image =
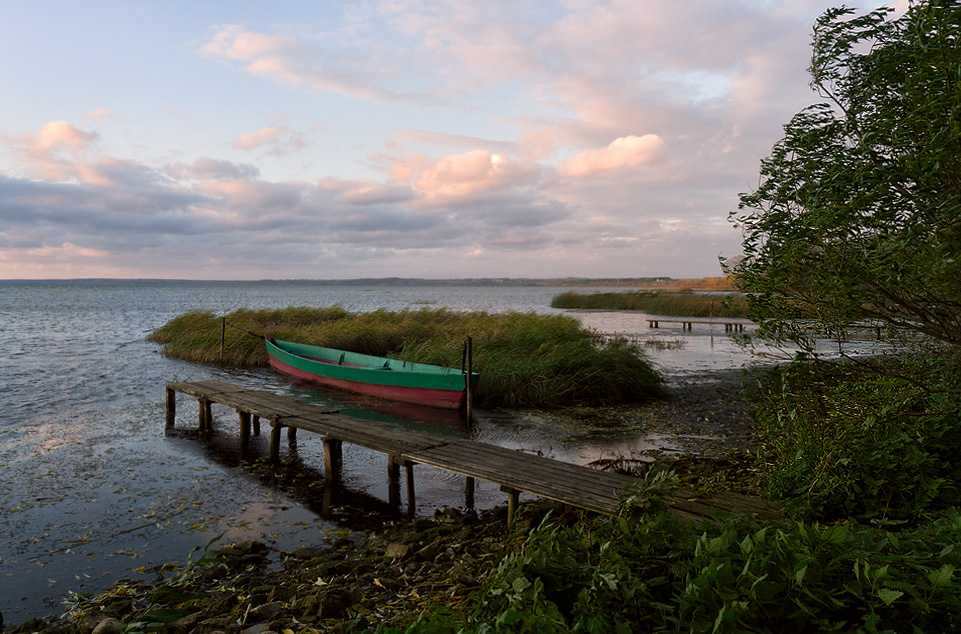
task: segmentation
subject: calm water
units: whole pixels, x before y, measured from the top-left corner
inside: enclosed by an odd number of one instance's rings
[[[196,402],[181,396],[177,434],[164,435],[163,387],[166,381],[219,379],[293,395],[359,415],[376,416],[361,400],[320,393],[292,383],[268,370],[236,371],[167,359],[145,336],[175,316],[198,308],[221,314],[237,309],[339,304],[352,311],[430,307],[497,312],[512,310],[554,313],[549,300],[564,288],[306,286],[302,284],[107,282],[70,283],[0,283],[0,474],[5,485],[0,502],[0,608],[7,624],[61,613],[66,593],[100,591],[120,579],[166,561],[185,561],[191,550],[222,534],[226,540],[261,539],[282,550],[322,542],[340,528],[336,512],[326,520],[318,514],[322,485],[322,443],[302,433],[295,448],[284,448],[285,466],[277,470],[262,468],[268,433],[256,438],[247,461],[239,462],[235,413],[215,409],[215,416],[225,421],[211,442],[194,438]],[[563,426],[530,412],[480,412],[471,430],[448,420],[441,430],[579,463],[645,448],[653,441],[641,429],[613,434]],[[695,380],[704,371],[736,367],[750,359],[718,326],[689,333],[664,329],[652,334],[640,313],[570,312],[587,325],[603,332],[681,343],[680,350],[650,350],[655,361],[669,374]],[[384,456],[345,445],[345,484],[348,492],[338,501],[376,513],[392,513]],[[430,514],[439,507],[463,507],[462,478],[427,468],[417,468],[417,513]],[[494,485],[478,482],[475,504],[481,508],[504,502]],[[389,418],[389,424],[418,425],[400,418]]]

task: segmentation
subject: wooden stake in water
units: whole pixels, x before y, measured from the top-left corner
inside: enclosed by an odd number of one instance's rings
[[[469,423],[472,419],[472,402],[473,398],[472,377],[472,339],[469,335],[466,340],[466,373],[465,377],[466,385],[466,418]]]

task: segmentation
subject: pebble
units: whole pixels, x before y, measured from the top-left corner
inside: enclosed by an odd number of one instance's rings
[[[111,617],[108,617],[103,620],[93,629],[92,634],[123,634],[125,627],[121,621]]]

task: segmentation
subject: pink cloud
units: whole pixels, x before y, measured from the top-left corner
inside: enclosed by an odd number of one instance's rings
[[[83,131],[65,121],[53,121],[44,125],[39,132],[33,145],[33,150],[42,151],[54,150],[65,147],[75,151],[86,150],[97,137],[96,133]]]
[[[310,145],[310,139],[308,134],[292,129],[286,125],[276,125],[263,128],[253,133],[240,135],[230,144],[235,148],[240,150],[249,151],[266,148],[268,153],[277,156],[285,156]]]
[[[377,70],[354,64],[348,70],[336,67],[340,60],[332,59],[328,53],[294,37],[250,32],[237,25],[223,27],[200,51],[205,54],[242,63],[244,71],[256,76],[294,85],[306,85],[319,90],[329,90],[352,96],[364,98],[380,98],[397,97],[391,91],[371,86],[367,82],[369,74],[392,76]]]
[[[91,149],[98,138],[98,133],[84,131],[65,121],[53,121],[46,124],[35,134],[28,134],[16,137],[11,136],[3,139],[8,143],[17,159],[17,163],[21,169],[35,177],[55,181],[69,180],[77,177],[77,161],[79,155]]]
[[[299,205],[304,189],[303,184],[291,183],[276,183],[247,180],[242,181],[234,180],[221,180],[200,185],[197,189],[206,195],[221,199],[232,207],[267,209],[275,211],[289,211]]]
[[[267,127],[250,134],[241,134],[232,143],[233,147],[243,150],[249,150],[256,149],[265,145],[270,145],[276,143],[280,137],[281,131],[279,127]]]
[[[248,32],[238,25],[232,25],[224,28],[215,35],[212,41],[202,47],[201,51],[209,55],[243,61],[255,60],[271,54],[275,54],[287,48],[296,48],[300,43],[292,37],[270,35]]]
[[[513,161],[497,153],[492,153],[485,150],[475,150],[464,154],[447,156],[421,173],[415,183],[417,189],[429,196],[463,196],[486,190],[509,187],[532,181],[536,176],[536,168]]]
[[[564,161],[559,168],[559,173],[563,175],[578,177],[629,167],[635,167],[653,161],[661,155],[665,146],[663,141],[657,134],[647,134],[639,137],[633,135],[616,139],[605,148],[587,151],[572,157]]]
[[[108,109],[101,107],[83,114],[82,117],[87,120],[102,121],[113,118],[115,116]]]
[[[109,251],[87,247],[78,246],[69,242],[65,242],[60,246],[52,246],[46,245],[39,248],[25,250],[29,256],[38,256],[44,258],[53,258],[67,260],[74,256],[86,258],[105,258],[111,255]]]

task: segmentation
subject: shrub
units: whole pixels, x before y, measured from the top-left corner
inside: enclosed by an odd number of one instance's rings
[[[879,374],[850,363],[834,364],[796,364],[767,378],[756,417],[763,429],[768,452],[768,474],[771,495],[800,517],[827,519],[850,517],[917,522],[924,514],[959,503],[961,466],[956,454],[961,438],[961,425],[953,390],[939,390],[937,384],[921,388],[916,377],[924,375],[955,384],[953,371],[940,367],[933,376],[929,361],[905,360]]]
[[[702,526],[673,520],[667,513],[631,515],[564,526],[548,522],[517,538],[517,549],[500,561],[475,599],[477,608],[468,625],[476,632],[718,632],[948,632],[961,628],[961,584],[955,571],[961,564],[961,517],[954,512],[919,529],[894,532],[853,522],[831,526],[785,522],[770,524],[738,515]]]

